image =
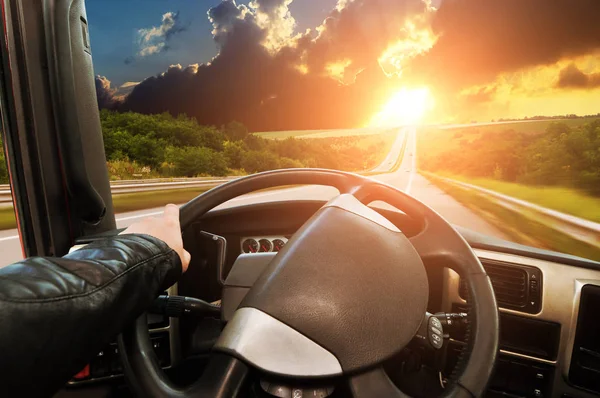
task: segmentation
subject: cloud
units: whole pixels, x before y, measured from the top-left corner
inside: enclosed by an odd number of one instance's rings
[[[586,74],[582,71],[574,64],[572,63],[560,71],[558,80],[556,86],[559,88],[564,88],[587,89],[600,87],[600,72]]]
[[[368,65],[377,62],[388,73],[401,71],[413,57],[429,49],[435,40],[429,27],[434,10],[427,1],[415,0],[400,1],[378,0],[356,0],[352,1],[339,1],[337,6],[317,29],[318,34],[317,38],[306,43],[306,56],[309,69],[319,72],[329,63],[352,59],[353,73],[358,73]]]
[[[562,59],[584,55],[600,48],[600,8],[596,0],[448,0],[442,2],[432,21],[433,31],[439,38],[431,50],[421,56],[412,66],[413,72],[412,76],[453,89],[489,82],[502,73],[513,72],[536,66],[553,64]]]
[[[345,8],[333,11],[318,32],[314,31],[294,34],[295,22],[289,12],[290,0],[255,0],[246,5],[224,0],[207,12],[213,27],[212,33],[219,51],[210,63],[186,67],[175,65],[162,74],[148,78],[138,84],[119,106],[120,110],[130,110],[145,113],[157,113],[168,111],[174,114],[185,113],[196,118],[202,123],[219,125],[234,119],[242,121],[252,129],[303,128],[316,128],[359,125],[365,123],[376,110],[376,103],[365,103],[365,97],[381,98],[391,95],[391,88],[385,84],[388,80],[377,62],[379,51],[387,46],[386,39],[368,33],[368,29],[376,29],[376,33],[391,32],[394,28],[401,36],[403,27],[396,27],[398,21],[404,21],[413,10],[421,12],[428,7],[420,0],[410,0],[411,6],[397,6],[394,18],[382,17],[391,11],[383,6],[388,1],[358,0],[347,3]],[[349,47],[358,27],[363,30],[362,40]],[[363,56],[367,40],[373,58]],[[364,25],[360,25],[361,12],[369,16]],[[379,22],[377,17],[372,13],[380,13]]]
[[[104,76],[98,75],[95,78],[95,84],[99,108],[102,109],[118,109],[122,104],[126,96],[128,96],[140,82],[126,82],[117,88],[113,88],[111,81]]]
[[[105,76],[97,75],[95,78],[95,84],[97,96],[98,104],[100,109],[115,109],[119,104],[116,94],[117,90],[111,87],[111,82]]]
[[[183,25],[179,17],[179,12],[168,12],[164,14],[163,13],[161,25],[148,28],[137,29],[137,39],[138,49],[137,56],[143,57],[163,52],[169,50],[169,43],[174,36],[186,30],[188,28]],[[132,60],[128,57],[125,62],[130,61]]]
[[[289,10],[292,0],[252,0],[246,5],[224,0],[207,12],[218,53],[209,63],[184,67],[176,64],[163,73],[143,80],[124,98],[114,100],[118,109],[149,113],[170,112],[174,114],[185,113],[198,119],[200,123],[219,125],[234,120],[242,121],[254,130],[351,127],[364,124],[400,87],[428,85],[436,99],[436,112],[458,114],[464,111],[471,118],[477,109],[489,109],[501,100],[503,109],[508,106],[505,100],[512,90],[530,80],[529,72],[546,65],[559,65],[544,85],[555,91],[556,75],[564,60],[592,53],[600,47],[600,8],[594,0],[444,0],[436,10],[429,0],[340,0],[324,21],[313,30],[296,33],[296,23]],[[145,30],[140,36],[147,55],[168,49],[168,41],[179,29],[178,14],[166,13],[161,26]],[[111,91],[102,84],[99,94],[110,100]],[[586,82],[596,82],[593,74]],[[538,86],[539,96],[546,93]],[[117,97],[123,90],[111,93]]]
[[[494,100],[498,90],[497,86],[493,85],[491,86],[475,87],[475,88],[461,92],[459,95],[464,105],[477,105],[491,102]]]

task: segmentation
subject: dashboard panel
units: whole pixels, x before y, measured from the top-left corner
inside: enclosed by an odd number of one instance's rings
[[[594,262],[487,238],[458,228],[474,249],[491,276],[499,303],[502,341],[495,373],[486,396],[493,397],[499,396],[532,397],[552,396],[582,398],[599,396],[587,375],[595,369],[600,373],[600,362],[595,362],[599,344],[582,341],[586,337],[577,326],[582,323],[579,311],[582,292],[585,286],[600,286],[600,265]],[[280,239],[285,242],[324,203],[319,201],[304,201],[250,205],[210,213],[193,227],[196,231],[207,231],[224,236],[228,242],[224,273],[228,273],[237,257],[244,253],[273,253],[273,240]],[[459,274],[450,269],[427,267],[430,287],[430,312],[458,312],[469,310]],[[410,237],[418,232],[412,220],[402,213],[376,209]],[[452,368],[453,355],[457,357],[462,350],[461,336],[450,336],[447,369]],[[572,368],[584,371],[574,375]],[[254,240],[251,251],[249,239]],[[268,215],[279,214],[276,218]],[[265,247],[261,248],[261,239]],[[491,269],[495,266],[503,269]]]
[[[491,384],[503,392],[512,393],[510,380],[506,379],[507,363],[533,363],[535,367],[546,369],[546,377],[551,376],[551,385],[544,391],[536,387],[535,381],[525,381],[525,385],[531,388],[524,396],[559,396],[558,391],[571,397],[586,397],[587,393],[575,387],[569,375],[571,367],[579,366],[572,359],[574,350],[579,353],[581,347],[574,346],[577,333],[581,293],[584,286],[600,286],[600,270],[580,268],[558,263],[486,250],[476,250],[476,253],[484,265],[488,261],[498,262],[519,268],[524,266],[533,267],[541,271],[542,281],[540,309],[534,313],[509,308],[505,305],[499,303],[501,319],[501,330],[506,323],[513,327],[507,332],[524,336],[519,344],[506,344],[506,332],[501,333],[500,352],[504,365],[497,369],[495,377],[504,378],[505,383],[492,379]],[[444,282],[443,309],[449,312],[457,308],[465,309],[467,303],[460,293],[460,276],[452,269],[444,269]],[[600,359],[587,364],[600,373]],[[590,356],[600,355],[595,348],[582,347],[591,352]],[[528,345],[526,341],[534,341],[533,349]],[[592,392],[600,395],[600,390]],[[536,372],[532,377],[538,377]],[[549,336],[552,341],[548,342]]]

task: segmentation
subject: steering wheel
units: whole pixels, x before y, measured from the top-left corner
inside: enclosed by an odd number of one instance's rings
[[[337,188],[341,193],[322,207],[293,235],[252,287],[217,341],[206,369],[197,382],[183,389],[172,383],[161,368],[152,349],[145,316],[140,317],[133,326],[123,333],[124,365],[127,377],[134,380],[138,391],[143,397],[233,397],[243,393],[249,371],[296,380],[345,381],[352,397],[407,397],[391,382],[381,365],[414,339],[425,318],[429,289],[424,263],[431,267],[449,267],[457,271],[468,283],[471,298],[470,319],[470,335],[456,379],[444,392],[447,397],[476,397],[482,395],[492,372],[498,349],[499,329],[498,310],[490,280],[479,260],[462,236],[436,212],[414,198],[389,185],[351,173],[320,169],[290,169],[266,172],[237,179],[205,192],[181,207],[180,218],[182,230],[213,208],[235,197],[261,189],[285,185],[325,185]],[[403,211],[420,225],[420,232],[409,239],[392,223],[367,205],[375,200],[383,201]]]

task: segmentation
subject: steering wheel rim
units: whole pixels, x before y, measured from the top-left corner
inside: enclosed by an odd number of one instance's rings
[[[265,172],[237,179],[205,192],[181,207],[180,216],[182,230],[210,210],[228,200],[257,190],[285,185],[325,185],[337,188],[341,194],[351,195],[365,205],[375,200],[381,200],[395,206],[419,222],[422,231],[408,240],[423,262],[429,266],[452,267],[467,280],[472,300],[470,313],[472,334],[465,351],[465,360],[453,387],[445,392],[445,396],[460,397],[480,396],[484,391],[493,369],[498,349],[499,326],[498,311],[490,280],[477,257],[462,236],[436,212],[416,199],[389,185],[351,173],[320,169],[288,169]],[[204,375],[197,383],[182,389],[173,385],[158,364],[151,348],[145,315],[130,328],[124,332],[118,343],[125,355],[124,366],[126,376],[134,380],[140,396],[165,397],[217,396],[222,397],[235,396],[241,390],[246,369],[244,363],[223,353],[215,354],[208,371],[220,368],[221,374]],[[370,366],[362,372],[350,372],[349,387],[355,397],[372,396],[375,392],[378,396],[401,397],[406,396],[394,386],[380,366]]]

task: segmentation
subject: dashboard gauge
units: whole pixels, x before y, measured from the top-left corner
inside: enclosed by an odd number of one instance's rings
[[[266,239],[263,238],[258,241],[259,245],[259,252],[269,252],[272,250],[273,246],[273,245],[270,240]]]
[[[285,244],[285,242],[281,239],[274,239],[272,243],[273,246],[272,251],[274,252],[278,252],[282,249]]]
[[[242,249],[244,253],[255,253],[259,251],[259,244],[255,239],[249,238],[251,239],[246,239],[242,244]]]

